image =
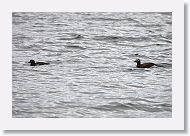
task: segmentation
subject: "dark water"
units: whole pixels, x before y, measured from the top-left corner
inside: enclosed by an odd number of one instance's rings
[[[172,14],[160,12],[156,13],[72,13],[12,13],[12,52],[13,56],[12,65],[12,79],[13,83],[12,92],[12,113],[14,118],[95,118],[155,118],[165,118],[172,117]],[[140,58],[142,62],[153,62],[162,66],[142,69],[136,68],[135,59]],[[51,65],[35,66],[30,66],[27,62],[31,59],[48,62]]]

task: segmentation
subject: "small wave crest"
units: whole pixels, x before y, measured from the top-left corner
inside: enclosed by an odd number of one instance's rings
[[[152,38],[142,36],[134,37],[130,37],[116,36],[110,35],[112,36],[96,36],[92,39],[94,40],[101,41],[124,41],[135,42],[150,41],[151,39]]]
[[[92,39],[100,41],[109,40],[117,40],[122,39],[122,37],[116,36],[96,36]]]
[[[62,37],[57,39],[58,40],[74,40],[83,38],[83,36],[79,34],[65,34],[61,36],[58,37]]]
[[[106,111],[113,111],[128,110],[133,110],[137,111],[137,110],[141,111],[150,112],[159,112],[170,111],[172,110],[172,106],[170,104],[162,103],[157,104],[157,103],[150,104],[138,103],[131,103],[133,102],[125,103],[115,102],[111,102],[106,105],[101,105],[94,107],[90,107],[97,110]]]

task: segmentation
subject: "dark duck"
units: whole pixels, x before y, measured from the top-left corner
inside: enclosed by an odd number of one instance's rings
[[[50,63],[44,62],[36,62],[33,60],[31,60],[27,63],[30,63],[30,67],[31,66],[44,65],[48,65]]]
[[[137,60],[133,61],[137,63],[137,66],[135,67],[140,68],[149,68],[153,66],[158,66],[156,64],[152,63],[143,63],[142,65],[140,59],[135,59]]]

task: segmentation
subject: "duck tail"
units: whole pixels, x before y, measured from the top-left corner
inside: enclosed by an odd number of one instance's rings
[[[155,66],[160,67],[164,67],[164,66],[159,64],[155,64]]]

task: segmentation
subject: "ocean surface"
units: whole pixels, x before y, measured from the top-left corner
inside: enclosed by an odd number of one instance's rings
[[[15,118],[172,118],[172,14],[163,12],[107,12],[47,12],[13,12],[12,15],[12,117]],[[160,65],[149,68],[136,68],[135,59],[140,59],[142,63],[148,62],[152,62]],[[32,66],[27,62],[32,59],[38,61],[49,62],[51,65]]]

